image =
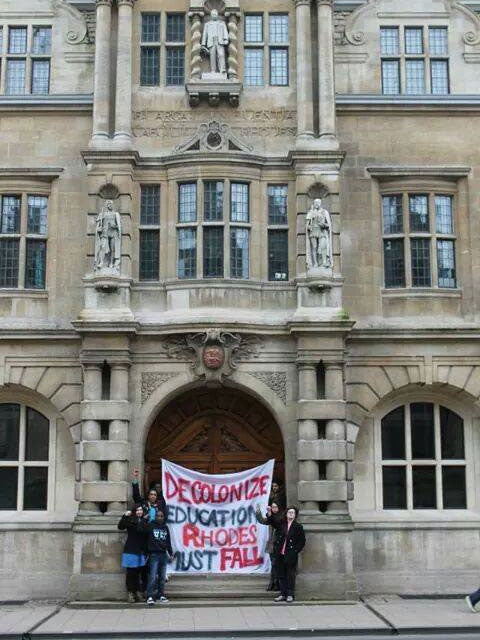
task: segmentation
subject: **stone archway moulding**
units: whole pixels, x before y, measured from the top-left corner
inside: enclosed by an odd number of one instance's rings
[[[361,358],[351,358],[346,367],[346,379],[348,419],[359,428],[379,404],[394,394],[409,389],[435,393],[454,394],[459,399],[464,399],[471,407],[476,407],[480,416],[480,357],[461,357],[456,360],[433,356],[431,360],[422,356],[417,356],[393,362],[381,357]]]

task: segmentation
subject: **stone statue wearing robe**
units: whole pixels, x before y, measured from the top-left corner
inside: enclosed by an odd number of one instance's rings
[[[217,73],[226,74],[226,47],[229,43],[229,37],[227,27],[224,21],[220,19],[217,10],[213,9],[210,14],[210,20],[205,24],[202,39],[202,46],[207,49],[210,57],[210,69],[211,73]]]
[[[307,247],[307,269],[323,268],[330,269],[332,266],[332,237],[331,218],[329,213],[326,209],[322,207],[322,200],[317,197],[313,202],[307,214],[306,221]]]
[[[109,270],[120,273],[121,250],[121,237],[122,233],[120,213],[114,210],[112,200],[107,200],[96,220],[95,241],[95,271]]]

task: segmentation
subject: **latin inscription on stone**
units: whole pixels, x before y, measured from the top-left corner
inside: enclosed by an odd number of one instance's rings
[[[145,110],[133,111],[133,133],[136,138],[157,138],[166,143],[177,143],[195,133],[200,123],[210,120],[228,121],[234,134],[240,137],[249,138],[272,138],[294,137],[296,133],[296,111],[282,108],[275,110],[214,110],[206,112]]]

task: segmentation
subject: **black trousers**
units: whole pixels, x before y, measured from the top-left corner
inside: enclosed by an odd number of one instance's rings
[[[279,554],[276,558],[276,571],[279,582],[281,594],[285,597],[290,596],[294,597],[297,565],[297,562],[291,563],[285,563],[285,556]]]
[[[277,562],[277,557],[274,553],[270,553],[271,567],[270,582],[269,580],[268,590],[278,590],[279,587],[276,564]]]
[[[146,572],[147,566],[135,568],[126,568],[126,585],[127,591],[133,593],[138,592],[142,592],[146,590]]]

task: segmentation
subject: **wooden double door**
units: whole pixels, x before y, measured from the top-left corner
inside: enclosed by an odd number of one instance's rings
[[[145,455],[147,483],[161,479],[161,458],[200,472],[216,474],[237,472],[262,464],[271,458],[275,458],[274,478],[284,484],[284,450],[281,432],[273,417],[263,405],[252,397],[233,389],[197,389],[182,395],[159,413],[149,432]]]

